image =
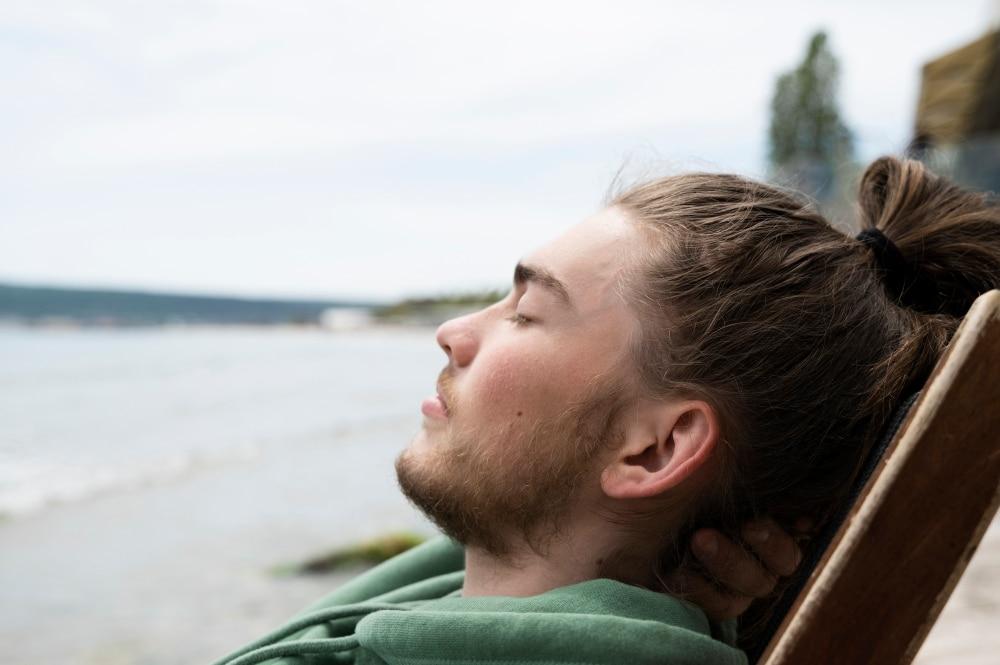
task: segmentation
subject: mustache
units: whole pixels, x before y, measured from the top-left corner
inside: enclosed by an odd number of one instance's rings
[[[442,369],[439,375],[437,383],[438,390],[445,403],[446,410],[450,415],[454,415],[456,411],[456,401],[454,395],[454,374],[449,365]]]

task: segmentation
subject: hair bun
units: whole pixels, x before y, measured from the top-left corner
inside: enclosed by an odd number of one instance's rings
[[[891,296],[901,305],[923,312],[933,313],[940,310],[940,298],[934,283],[916,267],[910,264],[894,242],[877,228],[869,227],[858,234],[856,238],[872,251],[878,269],[882,275],[882,280]]]
[[[963,316],[978,295],[1000,285],[1000,209],[983,194],[968,191],[932,173],[919,161],[883,157],[872,163],[862,177],[859,195],[860,215],[863,230],[859,237],[875,253],[878,266],[884,273],[887,290],[899,304],[925,313]],[[871,233],[872,228],[885,238],[884,243]]]

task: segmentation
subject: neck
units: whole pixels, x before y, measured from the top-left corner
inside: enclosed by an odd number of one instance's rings
[[[467,597],[476,596],[511,596],[520,597],[540,594],[559,587],[573,584],[597,577],[597,564],[588,560],[579,560],[568,566],[560,565],[553,559],[539,556],[531,551],[522,549],[510,556],[499,558],[479,548],[468,546],[465,552],[465,576],[462,595]]]
[[[511,596],[520,597],[541,594],[556,588],[602,577],[607,557],[617,551],[623,541],[618,533],[608,529],[605,524],[566,530],[548,543],[543,554],[536,552],[522,541],[516,541],[507,556],[499,557],[471,544],[465,547],[465,575],[462,595],[466,597],[479,596]]]

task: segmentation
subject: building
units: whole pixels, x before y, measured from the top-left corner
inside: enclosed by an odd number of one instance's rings
[[[965,185],[984,190],[1000,191],[1000,29],[994,29],[976,40],[925,64],[922,71],[922,80],[917,108],[914,139],[911,145],[911,153],[928,163],[937,170]]]

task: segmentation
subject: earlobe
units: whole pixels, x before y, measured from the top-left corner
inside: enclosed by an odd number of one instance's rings
[[[627,499],[654,497],[682,484],[705,466],[715,449],[719,436],[718,420],[713,408],[704,401],[692,400],[651,405],[643,409],[625,443],[609,466],[604,469],[601,478],[602,489],[610,498]]]

